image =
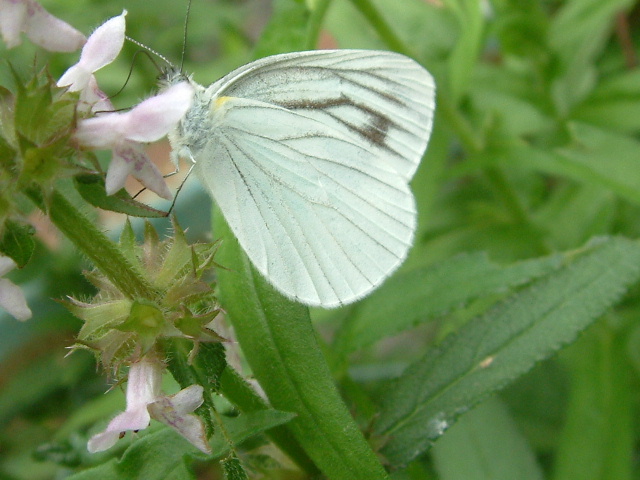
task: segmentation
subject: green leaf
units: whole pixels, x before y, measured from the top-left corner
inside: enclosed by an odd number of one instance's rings
[[[534,1],[510,0],[495,0],[491,4],[495,11],[495,27],[501,46],[505,53],[536,58],[546,55],[548,19],[540,2]]]
[[[21,268],[27,264],[31,257],[35,248],[35,243],[32,237],[36,230],[32,226],[9,220],[4,223],[4,230],[0,239],[0,252],[14,260],[18,267]]]
[[[232,458],[225,459],[221,462],[226,480],[247,480],[248,477],[238,458],[236,457],[230,457]]]
[[[393,276],[373,295],[363,300],[353,307],[348,318],[336,337],[335,346],[337,350],[347,353],[366,347],[384,338],[391,336],[448,313],[454,309],[479,297],[501,292],[511,287],[520,285],[560,267],[564,257],[557,255],[526,261],[503,267],[491,262],[485,253],[472,253],[459,255],[433,266],[416,269]]]
[[[585,124],[571,123],[571,130],[575,139],[574,143],[555,152],[521,145],[508,147],[498,154],[493,154],[487,161],[512,165],[515,158],[520,165],[553,175],[561,176],[589,184],[607,188],[619,196],[636,204],[640,204],[640,147],[640,143],[631,137],[609,132]]]
[[[534,453],[520,432],[506,407],[498,399],[492,398],[483,403],[473,410],[461,417],[459,421],[436,442],[431,451],[435,466],[441,480],[543,480],[543,473],[536,461]]]
[[[453,50],[448,57],[448,88],[453,102],[457,104],[466,92],[473,77],[473,73],[481,49],[483,36],[483,17],[481,9],[481,2],[474,0],[446,0],[447,5],[456,12],[459,25],[460,34]]]
[[[590,332],[568,351],[568,362],[572,379],[563,431],[560,435],[554,467],[554,480],[629,480],[635,477],[632,466],[635,462],[635,419],[637,410],[633,399],[637,394],[636,376],[633,372],[625,350],[626,336],[618,334],[605,322]]]
[[[303,2],[299,2],[292,0],[276,0],[272,2],[272,14],[254,50],[254,58],[261,58],[270,55],[287,52],[302,50],[306,42],[307,24],[310,16],[310,12]]]
[[[220,343],[204,343],[200,345],[197,355],[194,360],[194,366],[202,369],[205,378],[210,388],[215,392],[219,392],[220,388],[220,377],[227,365],[225,350],[224,346]]]
[[[178,480],[194,478],[188,469],[186,464],[190,458],[217,458],[227,454],[230,449],[229,439],[236,447],[247,439],[270,428],[290,421],[293,415],[288,413],[271,410],[245,414],[238,417],[223,419],[228,440],[218,431],[210,441],[213,452],[210,456],[205,456],[172,429],[165,428],[136,440],[125,452],[121,460],[113,459],[101,465],[69,477],[69,480],[158,480],[173,479]]]
[[[570,342],[584,329],[618,301],[628,288],[640,279],[640,245],[624,238],[609,238],[567,256],[567,266],[542,278],[507,299],[484,315],[468,323],[458,332],[449,336],[438,346],[431,349],[387,388],[381,400],[382,410],[375,429],[376,433],[389,436],[383,452],[393,465],[404,464],[427,449],[455,420],[457,416],[471,408],[491,393],[497,391]]]
[[[588,95],[595,85],[597,77],[595,62],[596,56],[600,54],[608,38],[615,15],[634,4],[632,0],[611,0],[604,2],[600,0],[573,0],[565,3],[558,13],[554,16],[549,29],[549,44],[559,56],[559,74],[553,83],[552,90],[556,105],[561,114],[565,114]]]
[[[640,83],[640,70],[636,69],[615,74],[599,83],[590,96],[572,112],[572,118],[609,130],[615,130],[627,134],[636,134],[640,129],[640,91],[637,87]]]
[[[253,372],[266,392],[273,407],[279,410],[293,412],[298,416],[287,425],[294,437],[320,469],[330,478],[343,478],[369,480],[388,478],[386,473],[370,448],[337,391],[327,364],[318,345],[307,307],[291,301],[274,291],[264,278],[252,267],[220,214],[216,212],[214,222],[216,235],[224,238],[215,261],[226,268],[217,271],[221,303],[233,325],[240,343]],[[291,449],[281,445],[290,453]],[[301,458],[293,458],[300,463]]]
[[[104,210],[117,212],[132,216],[152,218],[159,218],[167,216],[167,212],[158,210],[136,201],[123,189],[112,195],[106,195],[104,179],[102,175],[87,174],[74,176],[74,181],[76,188],[84,200],[93,205]]]

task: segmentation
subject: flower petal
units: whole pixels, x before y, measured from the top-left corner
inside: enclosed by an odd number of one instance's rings
[[[27,304],[22,290],[16,285],[7,279],[0,279],[0,307],[4,308],[9,313],[18,320],[23,321],[31,318],[32,313]]]
[[[144,405],[146,412],[146,405],[154,401],[160,394],[163,366],[157,359],[143,357],[140,361],[133,363],[130,367],[126,394],[127,410],[136,409],[140,406]]]
[[[127,11],[123,10],[122,14],[112,18],[101,25],[91,34],[82,51],[79,63],[92,72],[92,73],[109,64],[117,57],[123,45],[125,37],[125,18]]]
[[[29,39],[34,43],[50,51],[61,52],[71,52],[80,48],[86,41],[85,36],[80,32],[67,23],[50,14],[39,4],[35,1],[29,1],[29,9],[28,16],[24,30]]]
[[[161,397],[147,407],[153,418],[160,421],[174,429],[192,444],[205,453],[211,453],[211,448],[206,439],[206,435],[203,422],[198,416],[187,414],[200,406],[203,401],[202,395],[204,389],[199,385],[192,385],[175,395],[167,397]]]
[[[150,416],[145,404],[134,409],[128,410],[118,415],[110,422],[105,431],[95,435],[89,440],[87,447],[89,452],[93,453],[106,450],[114,445],[119,438],[121,433],[127,431],[137,431],[142,430],[148,427],[150,420]]]
[[[7,256],[0,255],[0,276],[3,276],[10,271],[17,267],[17,265],[13,259]]]
[[[105,188],[107,195],[112,195],[124,188],[127,177],[130,175],[134,168],[134,163],[130,163],[121,156],[114,152],[106,175]]]
[[[191,105],[194,89],[188,82],[180,82],[161,93],[142,102],[126,114],[128,126],[126,132],[127,139],[140,142],[150,142],[160,139],[173,129],[187,111]]]
[[[27,13],[27,7],[26,3],[22,1],[0,0],[0,33],[4,42],[8,48],[13,48],[21,43],[20,34],[26,21]]]
[[[119,432],[112,432],[106,431],[95,435],[88,441],[87,448],[90,453],[94,453],[104,451],[112,447],[116,443],[119,438],[120,434]]]
[[[80,96],[80,101],[77,109],[82,112],[86,112],[90,110],[93,112],[106,112],[113,111],[114,107],[109,98],[98,86],[95,76],[91,74],[86,88],[81,91]]]
[[[68,69],[60,78],[57,83],[58,87],[69,86],[69,91],[79,91],[85,89],[89,83],[91,74],[113,61],[117,56],[122,48],[125,36],[125,22],[124,18],[127,13],[125,9],[122,14],[112,18],[96,29],[86,42],[82,51],[79,62]]]
[[[98,149],[109,149],[113,148],[124,141],[122,130],[126,127],[126,118],[123,122],[123,114],[113,112],[87,119],[80,120],[75,134],[76,140],[83,146]]]
[[[134,142],[125,141],[113,150],[113,157],[108,169],[105,188],[108,195],[112,195],[125,186],[125,182],[128,175],[132,175],[146,188],[154,192],[163,198],[170,200],[172,195],[165,182],[163,175],[157,167],[148,157],[144,151],[142,145]]]
[[[147,404],[143,404],[131,409],[127,408],[127,410],[116,416],[109,424],[106,430],[108,432],[115,432],[119,433],[127,431],[136,431],[146,429],[150,422],[150,415],[147,409]]]
[[[152,191],[162,198],[169,200],[172,200],[173,196],[166,183],[164,177],[156,165],[148,159],[147,162],[141,164],[137,164],[132,174],[144,187]]]
[[[192,412],[202,405],[203,401],[203,394],[204,390],[201,385],[192,385],[177,393],[168,397],[176,412],[180,414],[187,414]]]

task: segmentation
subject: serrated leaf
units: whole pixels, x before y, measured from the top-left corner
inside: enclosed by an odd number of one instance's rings
[[[431,452],[439,480],[543,480],[544,476],[531,448],[518,429],[508,410],[499,400],[492,398],[465,415],[437,441]]]
[[[35,244],[33,237],[35,230],[32,226],[8,220],[4,223],[4,230],[0,239],[0,253],[13,259],[19,268],[25,267],[32,255],[35,248]]]
[[[138,217],[155,218],[166,217],[168,213],[158,210],[136,201],[123,189],[112,195],[106,195],[104,179],[101,175],[90,174],[74,176],[74,181],[76,188],[84,200],[93,205],[104,210],[112,211]]]
[[[230,480],[247,480],[248,477],[238,458],[236,456],[226,459],[224,459],[221,463],[224,473],[225,479]]]
[[[526,372],[534,365],[575,339],[577,335],[619,300],[627,288],[637,282],[640,277],[640,244],[623,238],[610,238],[585,248],[583,252],[567,256],[568,263],[565,267],[534,282],[484,315],[468,323],[456,334],[450,335],[440,345],[429,350],[424,357],[411,366],[394,382],[383,390],[382,409],[375,432],[389,437],[382,452],[393,465],[404,464],[426,450],[455,420],[462,413],[471,408],[491,393],[496,391]]]
[[[485,253],[471,253],[457,256],[433,266],[420,268],[393,276],[373,295],[365,299],[352,308],[349,317],[337,335],[335,345],[340,352],[347,353],[369,346],[375,342],[443,315],[455,308],[481,296],[493,294],[524,283],[560,267],[563,259],[562,254],[517,263],[503,267],[491,262]]]
[[[219,392],[220,388],[220,377],[226,366],[227,366],[225,348],[221,343],[204,343],[200,345],[197,356],[194,359],[194,365],[199,368],[205,373],[204,377],[212,391]]]

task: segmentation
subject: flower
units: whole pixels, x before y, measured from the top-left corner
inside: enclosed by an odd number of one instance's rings
[[[104,431],[93,436],[88,443],[88,450],[92,453],[103,451],[112,447],[124,432],[141,430],[147,428],[151,418],[157,419],[174,429],[196,447],[205,453],[211,453],[211,449],[207,442],[202,421],[196,416],[190,414],[203,403],[203,387],[199,385],[192,385],[171,396],[164,396],[160,393],[163,367],[162,363],[151,355],[147,355],[130,367],[126,396],[126,409],[112,420]]]
[[[104,23],[91,34],[82,50],[79,61],[64,73],[57,82],[57,86],[62,87],[68,86],[70,91],[82,91],[89,85],[94,73],[114,60],[118,55],[123,45],[125,37],[125,18],[127,11],[123,10],[122,14],[112,18]]]
[[[74,51],[81,47],[86,41],[84,35],[65,22],[48,13],[36,0],[0,0],[0,34],[9,49],[21,44],[20,33],[24,32],[31,41],[37,45],[51,51],[69,52]]]
[[[145,186],[164,198],[170,199],[171,195],[160,172],[147,156],[140,142],[153,142],[165,136],[182,118],[190,106],[193,94],[193,87],[187,82],[180,82],[161,93],[142,102],[128,112],[122,113],[114,112],[79,121],[76,138],[82,146],[97,149],[113,149],[113,157],[107,173],[106,192],[110,195],[123,188],[127,176],[131,174]]]
[[[26,303],[24,295],[18,286],[17,286],[8,279],[0,278],[0,302],[0,306],[17,319],[23,321],[31,318],[32,313]],[[0,255],[0,277],[6,274],[17,266],[15,262],[11,258]]]

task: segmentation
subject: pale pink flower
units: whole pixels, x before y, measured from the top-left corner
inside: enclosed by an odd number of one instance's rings
[[[191,105],[194,88],[187,82],[180,82],[161,93],[142,102],[131,110],[123,113],[113,112],[80,121],[76,135],[77,140],[83,146],[95,149],[112,149],[113,157],[107,173],[106,186],[107,194],[112,194],[123,188],[127,175],[132,175],[148,188],[164,198],[171,199],[171,194],[159,170],[148,158],[141,143],[152,142],[164,137],[180,120]]]
[[[60,78],[56,84],[60,87],[69,87],[69,91],[82,91],[89,85],[94,73],[112,62],[118,55],[122,48],[125,37],[125,23],[126,9],[120,15],[112,18],[104,23],[91,34],[83,48],[78,62],[67,70]]]
[[[24,294],[19,287],[7,279],[0,278],[0,306],[17,319],[23,321],[31,318],[32,313],[27,305]],[[10,258],[0,254],[0,277],[12,270],[18,265]]]
[[[30,40],[35,44],[50,51],[69,52],[74,51],[81,47],[86,41],[84,35],[65,22],[48,13],[36,0],[0,0],[0,35],[9,49],[21,43],[20,33],[25,33]]]
[[[145,357],[141,360],[131,365],[128,379],[126,397],[126,410],[118,415],[110,422],[105,431],[95,435],[88,441],[88,450],[92,453],[103,451],[112,447],[124,432],[141,430],[147,428],[151,418],[161,421],[175,430],[192,444],[205,453],[211,453],[211,449],[206,440],[204,426],[199,417],[190,414],[203,403],[203,387],[199,385],[192,385],[171,396],[161,395],[162,374],[164,367],[158,359]]]

